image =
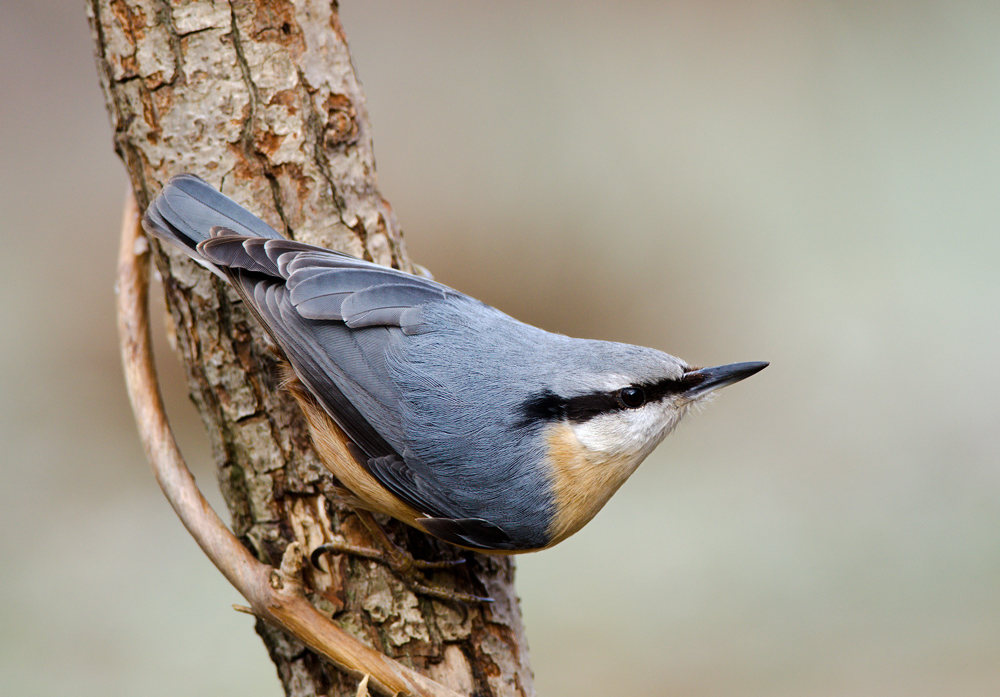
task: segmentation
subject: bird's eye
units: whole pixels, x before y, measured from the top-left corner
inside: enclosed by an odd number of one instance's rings
[[[620,389],[618,393],[618,399],[622,406],[626,408],[633,409],[643,406],[646,402],[646,396],[642,388],[631,386]]]

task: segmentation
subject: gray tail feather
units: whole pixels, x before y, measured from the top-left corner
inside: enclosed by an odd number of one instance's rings
[[[143,218],[144,228],[153,235],[176,246],[197,260],[204,261],[196,246],[211,236],[212,227],[224,227],[241,235],[279,239],[284,239],[281,235],[259,218],[218,191],[202,179],[192,174],[182,174],[172,178],[149,206]]]

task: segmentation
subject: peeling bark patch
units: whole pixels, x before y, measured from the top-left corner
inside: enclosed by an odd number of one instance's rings
[[[370,625],[365,621],[360,612],[346,612],[339,615],[335,618],[335,622],[346,632],[367,646],[376,650],[380,650],[372,635]]]
[[[146,19],[139,7],[134,11],[124,0],[112,0],[110,7],[112,14],[117,21],[117,26],[120,30],[124,43],[132,49],[129,53],[119,53],[118,80],[136,76],[138,72],[138,61],[136,55],[136,45],[145,35]]]
[[[238,435],[238,448],[236,452],[242,461],[250,465],[257,474],[271,473],[282,468],[284,464],[281,452],[274,439],[269,421],[264,416],[255,416],[241,422],[238,427],[240,431]]]
[[[171,14],[176,34],[182,37],[211,28],[220,29],[226,28],[230,21],[230,9],[227,3],[203,2],[190,2],[188,3],[172,5],[169,10]]]
[[[298,57],[304,49],[304,42],[301,29],[296,21],[294,4],[286,0],[273,0],[269,2],[257,2],[253,7],[253,15],[249,22],[252,39],[261,42],[274,42],[282,44],[292,55],[293,59]]]
[[[428,642],[430,638],[419,609],[416,596],[410,592],[394,593],[390,588],[381,588],[369,594],[361,605],[375,622],[381,625],[390,644],[397,647],[402,646],[414,639]]]
[[[348,95],[331,93],[322,104],[326,114],[326,125],[324,131],[324,141],[327,148],[334,149],[344,144],[353,143],[358,138],[357,112]]]
[[[160,138],[161,129],[157,115],[157,110],[154,103],[153,97],[148,88],[140,91],[140,95],[143,107],[142,112],[143,118],[148,128],[145,136],[151,145],[156,145]]]
[[[147,26],[146,19],[140,7],[135,12],[124,0],[111,0],[110,5],[111,12],[123,30],[134,39],[133,44],[144,37],[143,29]]]

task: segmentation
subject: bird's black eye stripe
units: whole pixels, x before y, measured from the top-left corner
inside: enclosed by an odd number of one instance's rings
[[[584,422],[599,415],[620,410],[621,408],[617,392],[599,392],[574,397],[567,399],[565,413],[566,417],[571,421],[579,423]]]
[[[563,397],[551,391],[542,392],[524,402],[521,407],[522,419],[518,422],[518,426],[525,427],[546,422],[565,420],[581,423],[606,413],[639,408],[646,404],[660,401],[668,396],[686,391],[697,384],[685,377],[678,379],[665,379],[652,383],[635,384],[611,392],[597,392],[569,397]]]
[[[518,426],[523,427],[538,423],[561,420],[566,417],[568,400],[550,391],[547,390],[527,400],[521,405],[522,419],[518,422]]]

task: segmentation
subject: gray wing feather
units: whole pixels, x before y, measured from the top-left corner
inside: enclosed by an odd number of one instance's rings
[[[394,270],[370,265],[363,267],[352,265],[348,267],[303,266],[296,259],[285,266],[290,272],[287,283],[291,293],[290,298],[300,314],[308,319],[345,321],[349,327],[354,328],[382,325],[399,327],[402,312],[435,300],[443,300],[449,292],[435,282],[410,276]]]
[[[247,236],[277,239],[285,239],[261,219],[227,197],[198,177],[188,174],[182,174],[175,177],[165,186],[157,200],[163,206],[157,205],[157,209],[174,225],[194,239],[204,239],[206,232],[217,226],[228,228]]]
[[[289,277],[288,285],[292,302],[303,316],[311,319],[344,320],[341,310],[343,301],[351,294],[384,282],[387,275],[380,270],[362,269],[345,271],[322,268],[304,268],[294,272]]]
[[[427,477],[428,468],[413,457],[412,453],[406,451],[405,459],[398,454],[372,458],[368,458],[366,463],[369,470],[384,486],[405,502],[428,516],[443,516],[454,515],[453,506],[443,494],[448,490]]]
[[[418,283],[392,283],[392,284],[370,287],[351,294],[343,302],[341,312],[347,325],[353,329],[371,326],[385,325],[399,327],[402,314],[406,311],[433,301],[445,299],[445,293],[439,289]]]
[[[422,518],[417,521],[430,533],[444,540],[458,545],[486,550],[493,550],[514,549],[519,547],[502,528],[481,518]]]
[[[266,255],[274,264],[277,270],[275,274],[282,277],[286,276],[282,270],[282,266],[283,260],[286,264],[295,255],[304,253],[303,248],[308,246],[302,243],[286,239],[274,240],[265,240],[264,249]]]
[[[215,227],[212,232],[213,237],[200,243],[197,248],[203,257],[219,268],[236,268],[252,272],[274,276],[278,275],[278,268],[265,252],[265,240],[261,238],[247,238],[227,229]]]
[[[221,270],[207,262],[197,249],[198,244],[210,238],[215,228],[225,228],[245,236],[284,240],[278,233],[260,219],[225,196],[197,177],[187,174],[182,174],[171,179],[146,210],[143,219],[143,226],[150,233],[174,245],[217,274],[222,275]]]
[[[379,270],[386,274],[407,275],[399,271],[386,267],[382,267],[343,253],[316,247],[311,247],[312,251],[297,255],[287,262],[286,268],[282,270],[282,275],[289,279],[297,270],[312,268],[355,269]]]

